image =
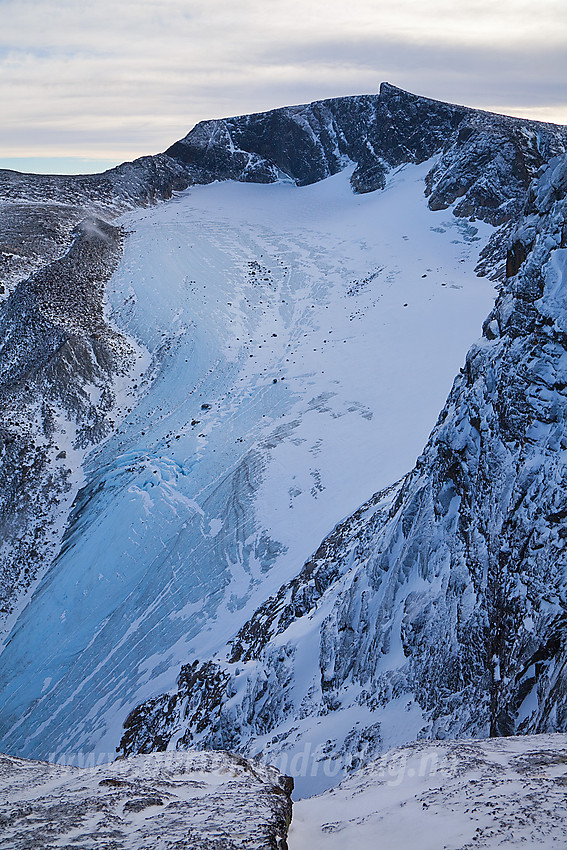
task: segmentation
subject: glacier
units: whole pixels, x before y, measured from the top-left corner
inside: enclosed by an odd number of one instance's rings
[[[396,484],[379,492],[333,530],[300,572],[262,605],[215,658],[182,666],[176,688],[137,707],[126,720],[121,747],[126,754],[159,747],[222,746],[256,753],[294,774],[300,796],[323,791],[345,773],[364,765],[378,753],[412,740],[488,737],[563,731],[566,722],[567,686],[565,675],[565,386],[564,282],[567,259],[567,158],[557,156],[540,173],[527,194],[524,216],[513,233],[506,280],[500,286],[497,301],[483,324],[483,337],[472,345],[433,430],[413,469]],[[514,270],[513,256],[524,258]]]
[[[147,369],[131,378],[130,393],[140,395],[114,434],[88,457],[83,488],[63,550],[18,621],[3,650],[2,667],[11,671],[1,690],[3,749],[38,758],[73,751],[113,752],[131,707],[174,685],[181,662],[217,651],[264,599],[293,577],[340,517],[347,516],[377,489],[399,479],[415,461],[464,357],[494,299],[494,284],[472,272],[493,228],[428,210],[423,181],[433,162],[394,168],[383,192],[356,197],[349,188],[350,169],[300,190],[288,181],[268,186],[221,183],[188,189],[163,206],[127,214],[120,221],[128,232],[122,261],[106,288],[107,309],[114,325],[147,352]]]

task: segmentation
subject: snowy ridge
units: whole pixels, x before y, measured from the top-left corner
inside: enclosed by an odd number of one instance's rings
[[[338,98],[223,120],[202,122],[162,154],[143,157],[98,175],[66,176],[31,175],[0,169],[0,220],[2,224],[0,267],[2,294],[44,263],[59,257],[70,244],[72,228],[86,216],[97,216],[110,221],[124,211],[171,198],[173,193],[193,185],[229,179],[262,183],[278,181],[284,174],[300,186],[319,181],[342,170],[350,162],[357,164],[350,181],[356,193],[383,188],[388,170],[407,162],[421,163],[435,154],[443,154],[427,182],[431,209],[445,209],[459,199],[456,215],[480,217],[497,225],[518,216],[529,181],[543,163],[566,149],[567,133],[564,127],[501,116],[420,97],[383,82],[379,94]]]
[[[383,188],[389,169],[409,162],[421,163],[436,154],[443,154],[426,180],[431,209],[445,209],[459,199],[455,215],[474,216],[498,225],[519,214],[527,185],[541,164],[566,149],[567,131],[562,127],[500,116],[413,95],[384,82],[379,94],[339,98],[199,124],[183,139],[173,145],[166,153],[193,170],[200,182],[221,179],[233,179],[248,182],[274,182],[283,172],[301,186],[321,180],[342,170],[349,161],[356,165],[351,177],[351,185],[356,192],[368,192]]]

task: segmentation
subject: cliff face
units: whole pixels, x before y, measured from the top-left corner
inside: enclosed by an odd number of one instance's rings
[[[564,158],[554,161],[532,188],[518,238],[531,249],[517,275],[508,279],[485,326],[485,341],[473,347],[417,467],[405,481],[392,516],[374,541],[375,551],[356,588],[352,585],[322,626],[322,690],[332,695],[351,680],[381,693],[408,685],[426,714],[428,733],[439,736],[551,731],[565,728],[565,533],[564,497],[565,483],[565,305],[563,298],[567,253],[561,246],[567,211],[565,195],[567,164]],[[393,640],[401,642],[404,660],[397,670],[371,674],[372,658],[382,655]],[[368,606],[355,610],[362,580],[367,591]],[[356,658],[352,658],[351,628],[358,636]]]

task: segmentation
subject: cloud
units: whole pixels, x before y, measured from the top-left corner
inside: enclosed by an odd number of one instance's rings
[[[285,46],[264,51],[256,60],[267,68],[296,69],[296,73],[304,73],[309,69],[329,77],[339,69],[349,69],[359,74],[375,73],[378,67],[393,77],[392,83],[402,79],[419,93],[441,99],[464,98],[468,105],[480,106],[484,102],[513,102],[525,106],[535,103],[550,105],[565,105],[567,98],[564,81],[567,76],[567,51],[563,45],[546,47],[530,46],[519,53],[511,47],[497,48],[480,45],[464,46],[421,44],[411,44],[403,41],[365,36],[349,43],[345,40],[316,41],[301,48]]]
[[[343,1],[331,0],[242,0],[238,4],[224,0],[93,0],[88,5],[69,0],[0,0],[0,107],[3,127],[0,155],[25,156],[50,155],[125,158],[161,150],[186,133],[196,121],[340,95],[376,91],[382,79],[424,95],[480,107],[534,115],[567,122],[567,98],[563,83],[567,70],[567,35],[563,0],[540,0],[536,9],[532,0],[502,0],[498,5],[484,0],[450,0]]]

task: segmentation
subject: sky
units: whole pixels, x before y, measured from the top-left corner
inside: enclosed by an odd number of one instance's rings
[[[514,115],[567,124],[567,0],[339,0],[101,0],[0,0],[0,167],[31,171],[64,173],[96,171],[142,155],[160,152],[187,133],[197,121],[247,113],[335,96],[377,92],[382,80],[428,97]]]

